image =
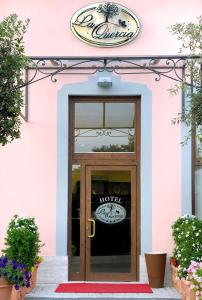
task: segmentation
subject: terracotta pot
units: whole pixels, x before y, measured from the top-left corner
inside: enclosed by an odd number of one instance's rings
[[[22,288],[20,290],[16,290],[13,285],[12,293],[11,296],[9,300],[24,300],[25,293],[24,295]]]
[[[22,287],[19,291],[18,299],[16,300],[24,300],[25,295],[31,291],[31,289],[30,288]]]
[[[0,300],[24,300],[24,295],[26,294],[23,294],[21,288],[20,290],[16,290],[13,285],[8,284],[4,279],[0,278]]]
[[[38,266],[35,266],[35,267],[32,273],[31,274],[30,286],[29,288],[23,287],[19,289],[21,290],[16,290],[13,285],[9,285],[5,279],[0,278],[0,300],[24,300],[25,295],[31,291],[36,285],[37,276],[37,272]]]
[[[13,286],[8,284],[4,279],[0,278],[0,299],[5,300],[10,300],[11,298],[11,297]]]
[[[31,283],[32,289],[36,286],[37,276],[38,265],[37,264],[34,268],[33,272],[31,274]]]
[[[26,294],[30,293],[33,289],[34,287],[35,289],[37,278],[37,272],[38,266],[35,266],[33,271],[31,273],[30,286],[29,288],[23,287],[21,289],[21,294],[25,296]]]
[[[174,287],[182,296],[182,300],[194,300],[196,299],[196,295],[194,291],[192,290],[191,289],[191,282],[187,280],[183,279],[181,279],[177,278],[177,274],[178,268],[172,265],[171,266],[171,270],[172,282]]]
[[[154,288],[162,288],[164,285],[165,268],[166,262],[166,253],[156,252],[148,252],[150,253],[145,253],[145,257],[147,269],[148,277],[150,286]]]
[[[194,300],[196,299],[196,295],[194,291],[192,290],[191,289],[191,282],[184,279],[181,279],[181,288],[182,300]]]
[[[180,293],[181,293],[181,280],[178,278],[177,277],[178,267],[176,267],[173,265],[171,265],[171,275],[173,287]]]

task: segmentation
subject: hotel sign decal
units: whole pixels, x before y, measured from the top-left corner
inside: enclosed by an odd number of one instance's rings
[[[81,40],[89,44],[100,47],[114,47],[129,43],[137,36],[140,30],[140,24],[138,18],[130,10],[123,6],[112,2],[99,2],[84,7],[79,10],[72,16],[71,21],[71,28],[73,33]]]

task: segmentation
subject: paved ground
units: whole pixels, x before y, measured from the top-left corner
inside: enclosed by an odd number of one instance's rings
[[[111,300],[120,299],[128,300],[135,299],[152,299],[154,300],[165,299],[169,300],[174,299],[176,300],[181,298],[174,288],[171,287],[169,267],[167,266],[166,274],[165,279],[165,287],[160,289],[154,289],[152,294],[134,294],[129,293],[125,294],[87,294],[81,294],[63,293],[61,294],[57,293],[53,293],[59,283],[63,282],[67,282],[67,257],[47,257],[40,267],[38,271],[37,285],[35,289],[29,294],[25,298],[25,300],[49,300],[56,299],[58,300],[67,299],[71,300],[76,299],[85,300],[90,299],[94,299],[98,300],[103,299]],[[140,263],[141,271],[140,282],[148,282],[146,271],[146,268],[144,262],[144,258],[141,258]]]

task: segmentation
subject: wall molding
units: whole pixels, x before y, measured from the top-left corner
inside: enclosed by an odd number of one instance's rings
[[[67,255],[68,227],[67,223],[68,209],[68,129],[69,97],[72,96],[141,96],[141,168],[140,180],[141,184],[140,188],[141,208],[141,253],[147,252],[152,250],[152,96],[151,92],[146,85],[132,82],[122,81],[120,76],[115,76],[109,72],[97,72],[95,76],[89,76],[88,81],[69,84],[65,84],[58,93],[57,112],[57,184],[56,207],[56,255],[61,256]],[[112,86],[107,88],[99,87],[96,83],[103,77],[109,77],[112,83]]]

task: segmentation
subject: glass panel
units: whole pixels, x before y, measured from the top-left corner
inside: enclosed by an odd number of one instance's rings
[[[105,107],[106,112],[105,119],[105,126],[108,128],[134,128],[134,103],[106,103],[106,109]]]
[[[135,115],[135,103],[75,103],[75,143],[74,147],[76,153],[103,152],[135,152],[135,147],[134,143],[135,135],[134,121]]]
[[[106,273],[123,273],[130,272],[131,266],[131,180],[130,171],[93,171],[91,179],[91,216],[95,221],[95,236],[91,240],[91,255],[90,266],[91,272]]]
[[[75,129],[83,129],[102,128],[103,126],[103,104],[101,103],[75,103]]]
[[[80,165],[73,165],[72,168],[72,229],[71,227],[72,233],[72,240],[71,249],[72,253],[71,262],[71,272],[80,272]]]
[[[196,216],[200,219],[202,220],[202,183],[201,185],[202,179],[202,166],[197,166],[195,172],[195,198],[196,212]]]

